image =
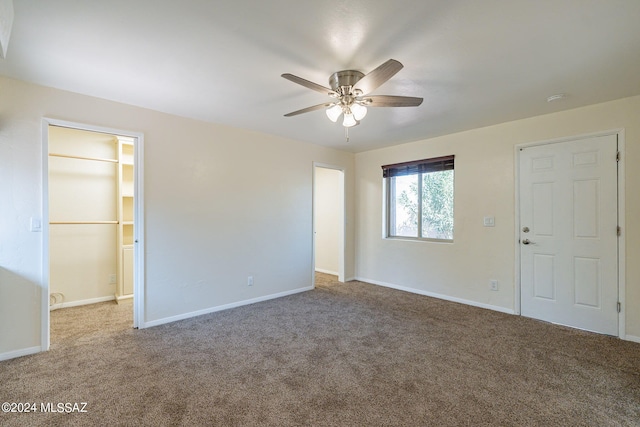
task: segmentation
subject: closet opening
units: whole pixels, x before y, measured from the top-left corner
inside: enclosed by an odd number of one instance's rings
[[[124,317],[119,320],[138,328],[138,314],[142,312],[141,260],[140,236],[141,202],[139,159],[141,152],[141,135],[133,133],[50,120],[46,120],[43,127],[44,181],[43,221],[44,243],[44,280],[46,287],[43,298],[43,348],[50,348],[51,312],[82,306],[86,318],[96,317],[98,313],[105,313],[113,319],[114,313]]]

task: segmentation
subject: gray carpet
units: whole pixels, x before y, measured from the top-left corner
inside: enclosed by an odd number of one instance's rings
[[[86,413],[0,413],[0,426],[70,425],[361,426],[640,426],[640,344],[585,332],[357,282],[338,284],[333,276],[319,275],[316,290],[144,330],[131,330],[131,305],[108,303],[52,311],[52,344],[50,352],[0,362],[0,402],[87,402]]]

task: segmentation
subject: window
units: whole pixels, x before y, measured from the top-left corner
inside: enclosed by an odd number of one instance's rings
[[[386,206],[387,212],[386,237],[404,237],[422,239],[453,240],[454,174],[454,156],[441,157],[383,166],[383,176],[386,181]]]

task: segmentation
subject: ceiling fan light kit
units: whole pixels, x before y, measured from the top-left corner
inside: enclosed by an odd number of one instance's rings
[[[354,117],[353,114],[347,113],[344,114],[343,126],[346,127],[351,127],[356,125],[359,124],[359,120],[358,122]]]
[[[326,115],[332,122],[336,122],[343,115],[342,125],[346,128],[358,125],[367,113],[367,107],[412,107],[421,105],[423,99],[415,97],[380,95],[368,95],[396,74],[403,66],[400,62],[390,59],[366,75],[356,70],[344,70],[333,73],[329,79],[331,89],[291,74],[282,74],[283,78],[334,98],[334,101],[309,107],[286,114],[285,118],[325,108]]]
[[[326,109],[326,114],[329,119],[333,122],[337,122],[338,118],[343,114],[342,108],[339,104],[335,104]]]

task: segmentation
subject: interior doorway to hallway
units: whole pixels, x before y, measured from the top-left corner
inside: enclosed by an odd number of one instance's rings
[[[313,266],[314,281],[316,272],[335,275],[341,283],[345,281],[344,265],[345,249],[345,207],[344,170],[336,166],[315,163],[313,177],[313,251],[314,255]]]

